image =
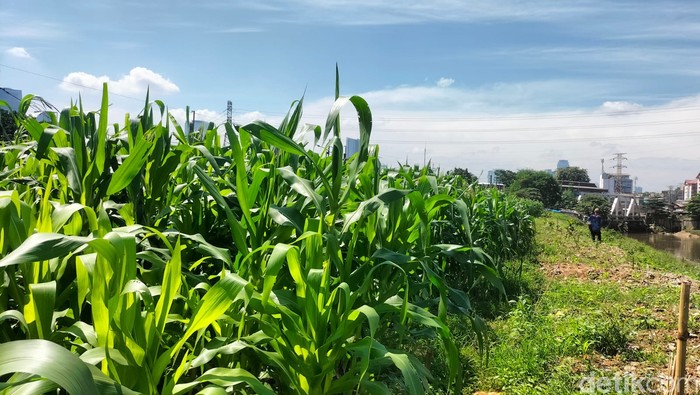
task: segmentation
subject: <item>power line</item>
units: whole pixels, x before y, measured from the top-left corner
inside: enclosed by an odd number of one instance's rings
[[[410,121],[450,122],[462,121],[467,122],[494,122],[524,120],[573,119],[606,116],[622,116],[635,114],[639,115],[651,113],[674,111],[689,111],[700,110],[700,106],[684,106],[672,108],[660,108],[632,110],[609,114],[599,112],[588,114],[560,114],[517,116],[503,116],[495,115],[491,118],[479,117],[446,117],[442,116],[430,117],[375,117],[373,122]],[[102,89],[64,80],[59,78],[35,72],[3,64],[0,64],[1,67],[41,77],[87,89],[101,92]],[[644,123],[612,124],[590,125],[584,128],[593,128],[615,126],[625,127],[629,126],[656,125],[697,122],[693,120],[684,121],[679,120],[675,121],[655,121]],[[286,115],[286,112],[253,110],[241,108],[234,108],[238,112],[260,112],[271,115]],[[121,94],[110,92],[110,95],[138,101],[142,101],[143,99]],[[490,129],[484,131],[522,131],[527,129],[519,128],[505,129]],[[311,117],[323,117],[327,114],[308,114],[304,114]],[[423,132],[419,131],[402,130],[402,132]],[[545,128],[530,128],[534,130],[545,130]],[[550,130],[558,130],[562,127],[554,127]]]
[[[559,119],[567,119],[588,118],[606,116],[613,117],[618,116],[637,115],[641,115],[674,111],[700,111],[700,106],[680,106],[671,108],[654,108],[633,110],[629,110],[613,113],[598,112],[583,114],[561,114],[510,116],[504,116],[495,114],[491,117],[463,117],[439,116],[405,117],[377,116],[373,117],[373,122],[388,121],[419,121],[442,122],[453,122],[457,121],[480,122],[511,121],[526,120]],[[241,108],[234,108],[238,112],[260,112],[272,115],[287,115],[283,112],[247,109]],[[322,117],[328,114],[311,114],[305,113],[305,115],[313,117]]]
[[[438,122],[443,121],[447,122],[456,121],[483,122],[522,120],[559,119],[587,118],[605,116],[621,116],[673,111],[685,111],[700,110],[700,106],[685,106],[681,107],[644,109],[634,110],[628,110],[615,113],[596,112],[584,114],[557,114],[517,116],[503,116],[495,114],[491,117],[442,117],[438,116],[432,117],[387,117],[386,120],[404,120],[408,121],[427,120]],[[383,117],[378,117],[374,120],[383,120]]]
[[[438,141],[432,140],[429,144],[448,144],[452,145],[461,144],[525,144],[562,143],[595,141],[630,140],[638,140],[662,138],[700,135],[700,132],[686,132],[684,133],[675,133],[659,135],[614,136],[602,137],[591,137],[564,139],[540,139],[536,140],[532,139],[522,140],[473,140],[457,141],[453,140],[445,141]],[[399,141],[393,140],[381,140],[374,139],[371,143],[412,144],[424,144],[426,140],[403,140]]]
[[[97,88],[77,83],[38,73],[10,66],[4,64],[0,64],[0,67],[3,67],[14,70],[41,77],[57,81],[88,89],[100,92],[103,90],[101,88]],[[110,92],[109,95],[112,96],[116,96],[139,101],[143,101],[143,99],[133,97],[116,93]]]
[[[695,123],[700,122],[700,119],[695,119],[691,120],[654,121],[648,122],[626,123],[613,123],[603,124],[581,125],[559,126],[525,127],[495,128],[483,129],[455,130],[444,130],[439,132],[448,133],[482,133],[505,132],[544,131],[548,130],[553,131],[562,131],[576,129],[593,129],[616,128],[621,128],[645,126],[672,125]],[[394,130],[384,127],[376,127],[378,132],[399,133],[403,134],[408,133],[425,133],[426,129],[402,129]]]
[[[16,96],[12,93],[6,89],[4,88],[0,88],[1,89],[6,93],[12,97],[16,99],[21,101],[21,98],[20,98]]]

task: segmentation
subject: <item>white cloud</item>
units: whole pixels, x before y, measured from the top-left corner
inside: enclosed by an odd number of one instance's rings
[[[101,90],[104,82],[108,82],[110,92],[123,95],[130,95],[143,96],[149,88],[152,93],[171,94],[179,92],[179,87],[168,79],[157,73],[149,69],[142,67],[135,67],[127,74],[118,79],[114,80],[107,76],[97,76],[83,72],[73,72],[64,77],[60,87],[67,91],[77,92],[84,88]]]
[[[7,49],[6,52],[9,55],[13,57],[25,59],[31,59],[32,57],[26,49],[22,47],[12,47],[14,48]]]
[[[438,87],[445,88],[451,86],[455,81],[454,79],[450,78],[446,78],[442,77],[436,83]]]
[[[643,106],[637,103],[630,102],[624,101],[605,101],[601,106],[601,111],[605,113],[623,113],[633,111],[637,111],[642,110]]]
[[[495,83],[467,89],[457,88],[444,89],[437,85],[429,86],[402,86],[360,93],[368,102],[372,108],[377,107],[390,110],[450,112],[457,111],[476,113],[510,112],[511,113],[539,111],[545,108],[555,111],[578,106],[581,101],[597,101],[602,102],[612,94],[612,89],[608,84],[584,81],[568,80],[547,80],[543,81],[528,81],[516,83]],[[570,93],[576,91],[576,96]]]
[[[524,168],[553,169],[559,159],[568,159],[571,165],[587,169],[592,181],[597,182],[601,169],[601,159],[605,159],[605,170],[611,173],[614,153],[625,152],[627,157],[626,170],[645,190],[658,191],[696,175],[700,168],[697,152],[700,148],[697,113],[700,108],[700,96],[688,97],[656,106],[642,106],[638,103],[601,99],[599,107],[552,111],[549,103],[567,100],[568,92],[596,92],[595,96],[606,97],[606,90],[594,86],[582,87],[571,81],[543,81],[518,84],[497,84],[469,90],[460,88],[442,89],[436,86],[402,87],[357,94],[369,101],[373,116],[372,142],[380,144],[380,160],[390,165],[406,162],[422,165],[424,150],[429,160],[444,171],[457,167],[467,168],[472,172],[486,177],[488,170],[499,168],[515,170]],[[325,115],[333,102],[331,98],[305,103],[304,121],[325,126]],[[358,137],[357,116],[349,104],[342,112],[342,137]],[[674,158],[675,167],[667,164],[667,158]]]
[[[225,121],[225,115],[212,110],[206,109],[192,109],[189,111],[194,112],[195,121],[196,120],[208,122],[214,122],[217,126]],[[184,125],[186,117],[185,109],[181,108],[176,108],[174,109],[170,109],[169,112],[177,121],[180,125]],[[189,115],[189,121],[192,122],[192,112]]]

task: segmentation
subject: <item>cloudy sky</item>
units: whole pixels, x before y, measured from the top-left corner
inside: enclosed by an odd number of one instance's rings
[[[121,122],[124,113],[138,114],[149,86],[152,98],[162,99],[179,118],[188,104],[200,118],[223,123],[228,99],[233,101],[234,120],[242,124],[258,117],[276,124],[294,101],[305,95],[305,122],[323,124],[332,102],[336,62],[340,67],[342,95],[362,95],[369,102],[374,118],[372,141],[380,145],[381,160],[388,163],[406,162],[423,165],[424,155],[443,170],[462,167],[485,178],[488,169],[553,169],[560,158],[587,169],[593,181],[598,179],[602,165],[612,173],[614,153],[626,153],[626,170],[647,191],[660,191],[700,173],[700,1],[507,0],[403,0],[271,0],[249,1],[199,0],[103,1],[3,0],[0,9],[0,85],[39,95],[61,108],[80,96],[88,109],[98,109],[100,84],[110,82],[111,120]],[[357,130],[350,109],[344,111],[343,135],[357,137]]]

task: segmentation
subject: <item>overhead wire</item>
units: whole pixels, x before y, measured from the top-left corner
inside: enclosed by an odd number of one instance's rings
[[[553,139],[501,140],[472,140],[458,141],[452,140],[448,141],[422,140],[389,140],[375,139],[371,141],[374,143],[399,144],[448,144],[452,145],[457,144],[523,144],[560,143],[574,142],[603,141],[626,140],[638,140],[662,138],[700,135],[700,132],[684,132],[682,133],[674,133],[655,135],[632,135],[593,137],[589,137],[561,139]]]
[[[634,114],[642,114],[672,111],[683,111],[700,110],[700,106],[683,106],[671,108],[658,108],[629,110],[617,113],[609,114],[601,112],[588,114],[560,114],[517,116],[502,116],[494,115],[494,118],[465,117],[376,117],[373,122],[410,121],[453,122],[503,122],[517,120],[539,120],[584,118],[606,116],[624,116]],[[596,124],[590,125],[578,125],[556,126],[492,128],[484,129],[466,129],[449,131],[449,133],[469,133],[531,131],[539,131],[548,130],[555,131],[576,129],[580,130],[616,127],[622,128],[642,126],[671,125],[700,122],[700,120],[679,120]],[[43,74],[3,64],[0,64],[3,67],[53,80],[96,91],[101,91],[101,89],[73,82]],[[392,130],[384,125],[380,130],[387,133],[425,133],[425,129],[408,129]],[[142,99],[117,93],[110,93],[111,96],[117,96],[132,100],[142,101]],[[240,112],[252,112],[260,110],[248,110],[238,107],[233,110]],[[286,112],[268,112],[263,113],[270,115],[286,115]],[[313,117],[321,117],[325,115],[304,114]],[[225,110],[217,113],[223,114]]]
[[[691,120],[680,120],[658,121],[627,123],[609,123],[603,124],[581,125],[548,126],[532,127],[517,127],[478,129],[469,129],[466,127],[460,130],[443,130],[441,131],[431,130],[431,132],[453,133],[482,133],[505,132],[514,132],[533,131],[537,132],[546,130],[555,131],[589,129],[622,128],[645,126],[674,125],[680,124],[699,123],[700,119],[693,119]],[[403,129],[394,130],[384,127],[378,129],[383,132],[394,133],[426,133],[425,129]]]
[[[102,89],[89,86],[73,82],[39,73],[34,72],[10,66],[4,64],[0,64],[0,67],[4,67],[10,69],[34,75],[64,83],[70,84],[76,86],[100,92],[102,91]],[[116,96],[139,101],[143,101],[143,99],[129,96],[121,94],[110,92],[110,96]]]

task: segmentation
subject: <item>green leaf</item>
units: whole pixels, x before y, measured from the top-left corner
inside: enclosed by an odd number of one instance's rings
[[[294,246],[283,244],[276,244],[272,253],[266,264],[264,275],[264,279],[262,299],[263,304],[267,304],[269,296],[276,281],[279,272],[287,259],[299,261],[300,260],[298,251]]]
[[[234,243],[240,252],[244,253],[248,253],[249,249],[246,241],[245,232],[239,221],[236,218],[214,182],[196,163],[193,167],[195,173],[204,187],[214,200],[224,211],[231,230]]]
[[[246,289],[248,282],[237,275],[229,273],[216,283],[203,297],[198,308],[184,334],[173,349],[173,352],[177,352],[192,334],[201,329],[205,328],[217,319],[228,310],[232,303],[238,300],[247,301],[249,292]]]
[[[68,181],[70,187],[74,194],[78,196],[82,194],[82,185],[81,180],[82,178],[76,162],[76,158],[74,149],[70,147],[52,147],[51,150],[58,156],[61,169],[63,173]]]
[[[316,192],[315,189],[309,180],[303,179],[296,174],[291,167],[287,166],[286,167],[278,168],[277,171],[293,190],[305,197],[311,199],[314,203],[319,213],[325,213],[324,201],[321,195]]]
[[[339,131],[337,127],[340,116],[340,111],[348,102],[352,103],[355,108],[358,115],[358,119],[360,131],[360,141],[359,162],[365,162],[368,158],[368,151],[372,125],[372,115],[369,106],[365,100],[359,96],[354,96],[350,97],[338,97],[334,103],[330,112],[327,118],[323,139],[325,140],[331,130],[336,129],[334,134],[339,137]]]
[[[220,174],[222,172],[221,171],[218,164],[216,160],[209,150],[204,146],[200,144],[201,145],[195,145],[194,148],[198,150],[207,160],[212,166],[213,167],[216,174]]]
[[[302,156],[308,155],[304,149],[290,138],[281,133],[274,127],[262,121],[256,121],[252,123],[244,126],[243,125],[242,129],[261,140],[269,144],[286,152]]]
[[[181,275],[180,240],[178,239],[172,253],[172,257],[166,266],[161,289],[161,294],[158,300],[155,311],[156,323],[156,327],[159,334],[163,334],[167,317],[170,312],[171,307],[175,297],[178,293],[181,285]]]
[[[342,232],[346,232],[352,224],[368,216],[376,211],[381,207],[404,197],[414,191],[408,190],[389,189],[361,203],[355,211],[346,215],[345,222]]]
[[[12,373],[20,372],[34,374],[52,381],[71,394],[98,394],[99,392],[88,366],[76,355],[56,344],[45,340],[34,339],[32,340],[21,340],[0,344],[0,376]]]
[[[100,175],[104,172],[106,161],[106,144],[107,136],[108,114],[109,103],[108,96],[108,87],[107,83],[103,83],[103,89],[100,114],[99,119],[99,124],[96,135],[92,138],[96,141],[97,145],[95,149],[97,151],[92,153],[97,170]]]
[[[2,267],[24,263],[28,263],[46,260],[66,255],[81,246],[87,243],[90,239],[85,237],[69,236],[53,233],[35,233],[28,238],[15,250],[0,260],[0,267]]]
[[[28,327],[23,314],[16,310],[7,310],[0,313],[0,323],[4,322],[5,320],[12,319],[18,322],[21,326],[26,335],[28,331]]]
[[[78,203],[74,203],[66,205],[60,206],[54,209],[51,216],[52,228],[53,232],[58,233],[61,229],[73,215],[73,214],[83,209],[89,221],[90,229],[94,230],[98,227],[97,222],[97,217],[95,213],[91,208]]]
[[[186,384],[176,385],[173,394],[175,395],[182,394],[190,390],[200,383],[207,382],[223,387],[228,387],[242,384],[246,384],[258,394],[265,395],[275,395],[274,391],[264,385],[254,376],[249,372],[243,369],[237,368],[214,368],[207,371],[198,378],[195,382]]]
[[[38,338],[48,339],[52,333],[51,329],[56,297],[56,281],[50,281],[50,282],[34,284],[29,284],[30,294],[30,302],[28,306],[25,306],[25,317],[29,325],[35,323]]]
[[[145,139],[140,139],[124,161],[117,169],[112,176],[107,191],[107,195],[111,195],[115,194],[128,186],[144,167],[152,143]]]
[[[269,207],[269,214],[274,222],[281,226],[292,226],[301,234],[303,230],[305,220],[303,215],[296,208],[292,207],[279,207],[273,204]]]

